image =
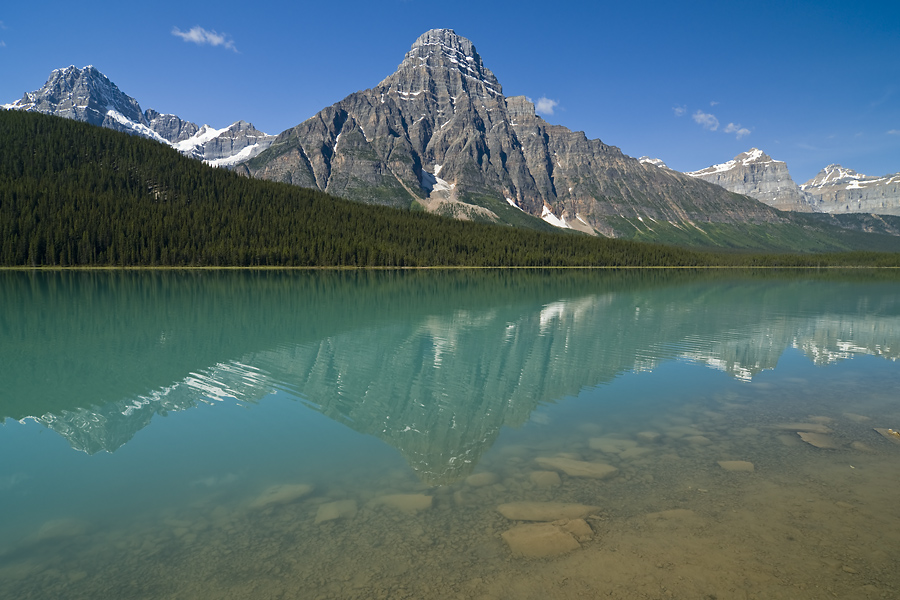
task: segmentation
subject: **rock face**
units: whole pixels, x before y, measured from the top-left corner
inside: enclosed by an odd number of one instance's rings
[[[685,174],[715,184],[735,193],[747,195],[779,210],[805,212],[842,213],[861,213],[883,215],[900,215],[900,173],[878,177],[862,175],[839,165],[829,165],[812,179],[799,186],[793,181],[784,162],[774,160],[759,149],[753,148],[729,161]],[[642,162],[663,166],[659,160],[642,158]],[[880,227],[868,228],[863,225],[862,230],[880,230]],[[894,234],[893,230],[883,232]]]
[[[713,183],[733,192],[749,196],[780,210],[806,212],[814,212],[818,210],[814,199],[800,188],[792,179],[785,162],[776,161],[759,149],[753,148],[747,152],[740,154],[728,162],[711,166],[701,170],[687,173],[687,175]]]
[[[852,170],[833,164],[820,171],[816,176],[801,186],[802,190],[813,198],[814,206],[823,212],[836,213],[862,213],[900,215],[900,173],[878,177],[862,175]]]
[[[43,88],[26,94],[19,100],[2,108],[32,111],[55,115],[150,138],[174,147],[184,154],[218,166],[227,166],[251,158],[268,147],[275,138],[257,130],[249,123],[239,121],[226,128],[217,130],[205,125],[201,127],[170,114],[162,114],[152,109],[143,112],[135,99],[125,94],[101,72],[91,65],[81,69],[71,66],[64,69],[53,70]]]
[[[500,84],[470,41],[447,29],[430,30],[417,39],[396,71],[373,88],[353,94],[280,135],[268,150],[245,164],[246,174],[316,188],[343,197],[367,202],[407,207],[417,203],[434,212],[450,216],[515,223],[524,219],[523,212],[558,226],[616,236],[616,228],[634,228],[621,219],[649,218],[674,222],[775,222],[783,218],[770,208],[679,173],[626,156],[619,149],[560,126],[551,125],[536,115],[534,105],[523,96],[505,98]]]

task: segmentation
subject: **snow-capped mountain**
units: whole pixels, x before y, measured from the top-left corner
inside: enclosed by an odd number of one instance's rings
[[[349,199],[408,208],[415,205],[445,216],[515,224],[531,223],[522,212],[551,224],[609,236],[634,236],[636,231],[656,235],[650,223],[658,221],[660,230],[676,230],[679,235],[704,235],[698,223],[780,222],[784,217],[769,207],[668,169],[645,164],[596,139],[588,139],[584,133],[548,123],[536,114],[535,105],[524,96],[505,97],[500,83],[471,42],[449,29],[432,29],[417,38],[395,72],[371,88],[350,95],[280,135],[270,149],[237,167],[248,175],[317,189]]]
[[[730,191],[747,195],[778,209],[803,212],[846,213],[860,213],[890,215],[900,215],[900,173],[878,177],[867,176],[834,164],[828,166],[812,179],[799,186],[792,180],[784,162],[774,160],[759,149],[753,148],[729,161],[686,174],[721,186]]]
[[[851,169],[844,168],[833,163],[821,171],[813,178],[801,186],[802,190],[815,198],[816,206],[822,211],[834,213],[863,212],[867,213],[900,215],[900,172],[880,177],[862,175]]]
[[[641,164],[647,164],[661,168],[669,169],[665,162],[658,158],[652,158],[647,156],[643,156],[638,159]]]
[[[721,186],[730,191],[750,196],[780,210],[804,212],[817,212],[813,198],[803,192],[799,186],[793,181],[786,165],[783,161],[776,161],[759,149],[753,148],[729,161],[686,174]]]
[[[120,91],[118,87],[96,68],[90,65],[80,69],[73,66],[53,71],[44,86],[37,91],[26,93],[20,100],[1,106],[6,109],[33,111],[64,117],[150,138],[174,147],[184,154],[216,166],[229,166],[257,155],[269,146],[275,137],[256,130],[250,123],[239,121],[224,129],[214,129],[206,125],[200,126],[171,114],[163,114],[151,109],[143,111],[136,100]]]

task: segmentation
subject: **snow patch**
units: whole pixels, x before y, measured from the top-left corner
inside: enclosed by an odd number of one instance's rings
[[[427,172],[423,168],[420,179],[420,186],[430,194],[436,191],[450,191],[456,186],[438,177],[434,174]]]
[[[107,115],[122,125],[142,135],[150,138],[167,145],[172,145],[169,141],[164,139],[157,133],[148,127],[144,125],[132,121],[111,107],[107,107]]]
[[[195,149],[204,145],[210,141],[220,136],[229,130],[229,128],[219,129],[214,129],[205,124],[194,135],[187,139],[172,145],[182,153],[188,153]]]
[[[514,199],[507,197],[505,199],[511,206],[520,210],[523,210],[518,205]]]
[[[257,143],[246,147],[236,154],[232,156],[218,159],[204,160],[203,162],[209,165],[217,167],[231,166],[253,157],[261,151],[260,144]]]
[[[566,222],[564,217],[560,218],[556,217],[552,212],[549,207],[545,204],[542,211],[541,219],[550,224],[556,227],[563,228],[570,228]]]

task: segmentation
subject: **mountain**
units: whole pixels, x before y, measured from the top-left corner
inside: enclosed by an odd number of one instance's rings
[[[806,193],[814,197],[816,207],[824,212],[835,213],[853,213],[858,212],[885,215],[900,215],[900,173],[877,177],[863,175],[835,164],[828,166],[800,187]]]
[[[774,160],[759,149],[753,148],[729,161],[686,174],[721,186],[730,191],[749,196],[781,210],[803,212],[819,212],[836,214],[849,213],[860,213],[884,215],[900,215],[900,173],[878,177],[865,176],[837,165],[830,165],[809,181],[799,186],[792,180],[785,162]]]
[[[484,63],[472,42],[447,29],[434,29],[418,37],[396,71],[374,87],[351,95],[277,137],[270,148],[241,166],[242,172],[256,177],[314,187],[334,195],[365,202],[426,209],[442,215],[515,224],[534,224],[534,216],[554,225],[620,238],[676,229],[693,239],[710,235],[703,224],[766,224],[790,222],[785,216],[757,201],[730,193],[691,177],[628,157],[617,148],[561,126],[551,125],[536,115],[534,104],[523,96],[505,97],[500,82]]]
[[[228,166],[253,157],[270,145],[275,138],[257,130],[249,123],[239,121],[224,129],[214,129],[206,125],[200,126],[171,114],[163,114],[151,109],[143,111],[136,100],[120,91],[117,86],[92,65],[81,69],[71,66],[64,69],[54,70],[42,88],[24,95],[20,100],[3,106],[3,108],[38,112],[55,115],[150,138],[174,147],[184,154],[216,166]]]
[[[661,159],[643,156],[638,159],[640,163],[655,166],[661,168],[670,169]]]
[[[758,148],[753,148],[747,152],[740,154],[728,162],[711,166],[701,170],[686,173],[687,175],[713,183],[733,192],[749,196],[780,210],[806,212],[817,212],[814,200],[799,187],[792,179],[785,162],[774,160]]]

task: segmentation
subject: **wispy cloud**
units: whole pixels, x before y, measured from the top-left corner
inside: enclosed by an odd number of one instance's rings
[[[6,47],[6,45],[4,41],[0,40],[0,48],[2,48]]]
[[[710,101],[710,106],[713,107],[719,104],[719,102],[717,101]]]
[[[724,133],[736,133],[736,139],[740,140],[743,137],[750,134],[752,132],[748,129],[743,127],[739,124],[730,123],[724,128]]]
[[[896,129],[893,129],[888,131],[887,130],[887,134],[892,135],[900,135],[900,130]]]
[[[673,112],[675,116],[680,117],[686,114],[687,112],[687,107],[682,105],[683,106],[676,106],[672,108]]]
[[[225,48],[237,52],[237,50],[232,39],[226,34],[220,34],[215,31],[210,31],[196,25],[186,32],[182,31],[177,27],[173,27],[171,34],[181,38],[185,41],[195,43],[199,45],[223,46]]]
[[[555,107],[559,105],[559,102],[545,97],[540,97],[535,104],[535,109],[537,113],[549,115],[553,115]]]
[[[692,116],[693,120],[707,130],[714,131],[718,129],[719,125],[719,121],[714,115],[697,110]]]

